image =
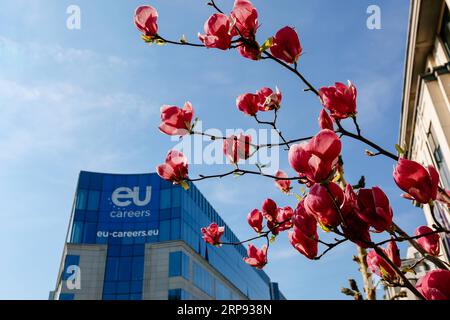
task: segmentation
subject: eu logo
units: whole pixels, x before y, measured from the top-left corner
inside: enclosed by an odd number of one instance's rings
[[[126,187],[119,187],[113,191],[111,199],[114,204],[119,207],[126,207],[133,203],[136,206],[144,206],[150,203],[151,197],[151,186],[147,186],[145,196],[143,200],[140,199],[140,192],[139,187],[133,187],[133,189]]]

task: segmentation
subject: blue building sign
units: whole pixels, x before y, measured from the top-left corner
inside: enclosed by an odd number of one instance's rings
[[[104,192],[101,197],[99,222],[98,227],[97,238],[119,237],[138,238],[157,237],[159,233],[158,225],[159,213],[159,207],[155,206],[156,201],[152,201],[152,186],[141,186],[121,186],[114,189],[111,194]],[[132,223],[134,227],[130,231],[123,227],[130,227]],[[136,231],[136,226],[142,227]],[[102,242],[98,238],[96,242]],[[158,189],[154,189],[157,193]]]
[[[159,202],[161,181],[153,175],[105,175],[81,172],[77,192],[74,222],[71,242],[78,243],[108,243],[110,238],[121,239],[125,242],[133,242],[144,243],[157,241],[159,233]]]

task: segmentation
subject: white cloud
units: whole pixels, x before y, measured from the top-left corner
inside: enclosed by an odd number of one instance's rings
[[[131,121],[135,127],[148,125],[149,118],[156,115],[158,111],[157,105],[140,96],[123,92],[109,93],[99,93],[68,83],[58,83],[35,86],[8,80],[0,79],[0,104],[2,108],[2,115],[0,122],[2,137],[0,141],[0,159],[5,167],[5,161],[16,161],[25,157],[32,152],[48,150],[52,152],[65,151],[80,145],[80,142],[92,139],[88,136],[102,128],[107,132],[113,131],[115,126],[120,127],[124,122]]]
[[[19,42],[3,36],[0,36],[0,56],[4,59],[17,59],[26,58],[26,61],[38,61],[49,62],[49,60],[58,64],[81,64],[79,63],[99,64],[109,66],[127,66],[130,62],[130,60],[125,60],[117,56],[111,55],[106,56],[99,54],[94,51],[86,49],[70,48],[64,47],[58,44],[46,44],[35,42]]]
[[[139,137],[138,131],[150,130],[150,121],[154,121],[159,111],[159,105],[152,96],[128,92],[112,87],[109,80],[112,71],[118,79],[134,65],[135,61],[86,49],[64,47],[58,44],[49,44],[26,41],[17,41],[0,35],[0,68],[3,72],[0,76],[0,136],[0,149],[1,175],[7,174],[13,165],[21,164],[27,167],[35,165],[38,161],[49,164],[69,161],[86,169],[99,169],[100,165],[111,170],[142,150],[139,146],[130,147],[134,143],[125,143],[126,139]],[[127,149],[126,156],[122,153]]]

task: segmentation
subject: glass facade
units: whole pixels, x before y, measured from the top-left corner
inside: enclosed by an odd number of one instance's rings
[[[204,292],[210,296],[214,296],[213,291],[212,293],[213,288],[213,284],[214,280],[212,275],[204,268],[200,265],[194,262],[193,267],[193,281],[196,286]]]
[[[142,300],[144,264],[144,244],[126,245],[115,244],[108,246],[103,292],[103,299],[108,300],[114,300],[118,299],[123,300]]]
[[[243,246],[234,247],[226,246],[219,248],[207,245],[201,238],[200,228],[215,222],[225,227],[224,242],[240,242],[192,182],[187,191],[162,179],[156,174],[123,175],[80,172],[68,242],[72,244],[90,244],[107,245],[106,259],[102,299],[142,299],[144,292],[144,272],[146,244],[157,243],[175,240],[182,240],[199,255],[201,260],[209,264],[245,296],[251,299],[270,299],[270,279],[264,272],[250,267],[243,262],[246,252]],[[224,283],[199,263],[192,261],[184,251],[180,250],[168,253],[169,270],[167,277],[182,277],[191,282],[199,289],[210,297],[218,299],[229,299],[236,297]],[[190,299],[189,294],[181,289],[171,289],[168,293],[168,299]],[[66,256],[68,260],[77,258]]]
[[[169,255],[169,277],[174,277],[181,276],[187,280],[191,279],[190,278],[189,269],[189,258],[184,252],[180,251],[175,251],[177,252],[171,252]]]
[[[190,300],[189,297],[189,295],[185,290],[178,288],[176,289],[172,289],[168,291],[168,300]]]

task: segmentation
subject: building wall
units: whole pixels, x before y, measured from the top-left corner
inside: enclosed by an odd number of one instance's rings
[[[450,57],[442,39],[440,33],[443,23],[443,17],[450,1],[438,0],[412,0],[405,73],[405,83],[400,134],[400,144],[408,150],[407,157],[426,166],[433,165],[440,173],[441,180],[440,185],[450,190],[450,148],[449,144],[450,136]],[[450,213],[447,207],[436,202],[435,214],[443,225],[450,227]],[[448,261],[450,249],[450,236],[443,238],[443,258]],[[423,207],[426,219],[429,225],[433,223],[430,209],[427,205]]]
[[[239,291],[239,290],[185,243],[181,241],[170,241],[161,243],[147,244],[145,250],[143,286],[143,300],[167,300],[169,291],[181,289],[183,293],[182,300],[210,300],[215,299],[244,300],[249,299]],[[59,285],[54,298],[66,295],[73,295],[74,300],[100,300],[104,298],[103,292],[107,250],[107,245],[88,245],[66,244],[64,257],[71,256],[80,258],[76,265],[79,269],[77,277],[80,281],[80,288],[68,288],[67,282],[71,280],[64,276],[58,281]],[[171,276],[169,270],[171,269],[169,255],[176,252],[183,252],[188,258],[187,275]],[[206,293],[196,282],[194,270],[194,264],[201,267],[211,280],[210,292]],[[61,269],[63,276],[70,264],[65,263]],[[220,285],[222,292],[227,292],[226,296],[221,296],[218,290]]]
[[[79,262],[75,265],[79,268],[77,277],[80,281],[80,288],[72,289],[67,286],[67,279],[64,279],[64,275],[67,271],[71,264],[64,263],[67,259],[63,259],[63,263],[60,274],[62,277],[58,279],[58,284],[57,297],[59,297],[61,293],[69,295],[74,294],[74,300],[101,300],[102,298],[104,274],[105,270],[106,253],[107,251],[106,245],[82,245],[66,244],[65,249],[64,258],[71,256],[79,257]]]
[[[213,268],[200,256],[182,241],[175,241],[148,245],[146,249],[144,284],[144,299],[157,300],[164,300],[168,298],[168,290],[182,289],[187,295],[185,300],[202,300],[221,299],[216,294],[219,283],[227,289],[230,293],[228,299],[235,299],[244,300],[249,298],[244,295],[225,278]],[[181,276],[169,277],[169,256],[170,252],[176,252],[181,251],[189,258],[188,267],[188,273],[187,277]],[[212,294],[208,294],[196,286],[194,278],[194,263],[198,264],[208,272],[213,280],[212,285]]]

